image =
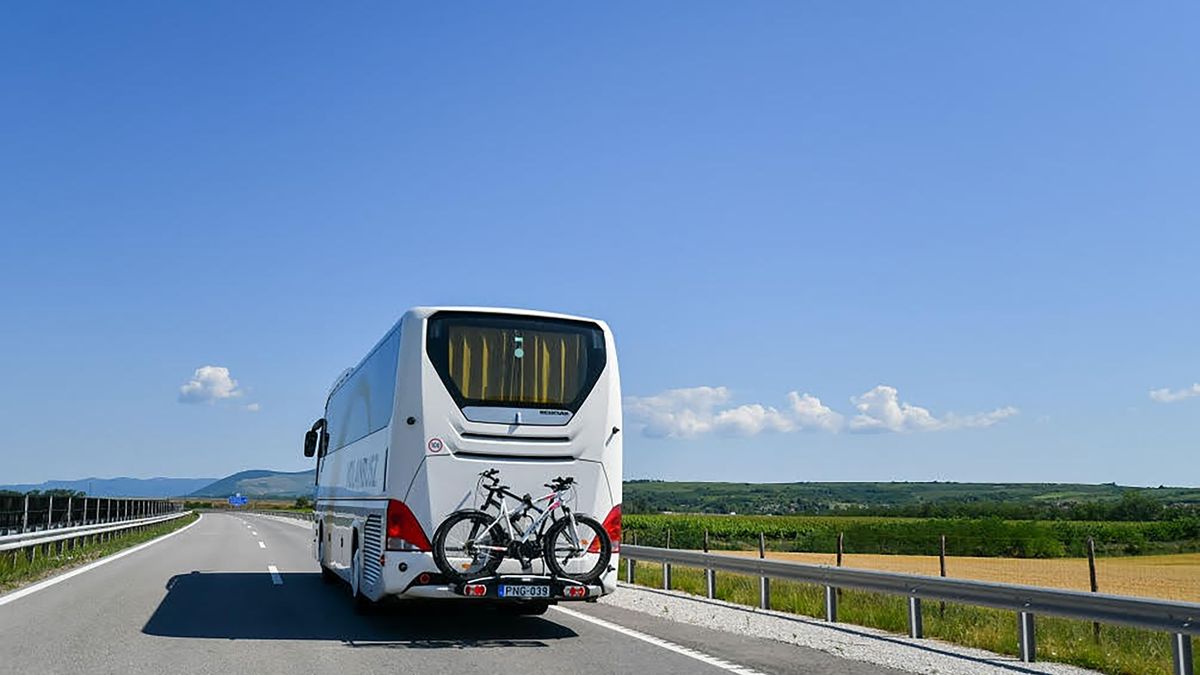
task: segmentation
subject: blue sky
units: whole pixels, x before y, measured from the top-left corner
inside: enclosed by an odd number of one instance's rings
[[[5,7],[0,25],[0,251],[3,456],[0,482],[115,475],[219,476],[243,468],[305,469],[298,444],[336,374],[362,356],[407,306],[499,303],[604,317],[617,333],[627,405],[626,476],[734,480],[996,480],[1200,485],[1200,322],[1197,259],[1200,249],[1200,54],[1195,3],[717,3],[366,5],[229,3],[65,3]]]

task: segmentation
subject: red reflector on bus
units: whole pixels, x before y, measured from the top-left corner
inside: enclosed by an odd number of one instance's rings
[[[430,573],[421,573],[417,579],[418,583],[424,585],[429,583],[431,579]]]
[[[426,535],[410,509],[402,502],[398,500],[388,500],[386,534],[388,550],[413,551],[432,551],[431,546]]]
[[[464,587],[464,594],[468,596],[479,597],[486,594],[486,586],[481,584],[469,584]]]
[[[573,585],[564,587],[564,595],[569,598],[582,598],[586,597],[588,592],[587,587]]]

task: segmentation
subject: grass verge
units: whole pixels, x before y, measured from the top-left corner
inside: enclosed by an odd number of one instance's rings
[[[1095,642],[1091,622],[1038,616],[1036,627],[1038,659],[1067,663],[1116,675],[1154,675],[1173,672],[1169,634],[1116,626],[1101,626],[1100,642]],[[1013,612],[948,603],[943,608],[937,602],[925,602],[922,608],[925,637],[1013,656],[1017,655],[1016,619]],[[907,610],[905,598],[896,596],[843,589],[839,603],[839,621],[903,634],[907,632]],[[779,580],[771,580],[771,609],[812,617],[824,618],[824,589],[819,586]],[[716,597],[721,600],[757,607],[759,600],[759,581],[757,577],[717,572]],[[672,566],[672,589],[702,596],[707,591],[702,569]],[[636,585],[662,589],[662,568],[657,563],[639,563],[636,569]],[[627,560],[621,559],[620,579],[625,580]],[[1193,651],[1200,654],[1200,640],[1193,639]],[[1200,675],[1194,665],[1193,673]]]
[[[71,548],[64,542],[61,549],[58,544],[50,544],[49,553],[44,546],[38,547],[36,555],[29,557],[29,549],[0,552],[0,594],[4,593],[118,552],[122,550],[179,529],[197,520],[199,516],[195,513],[141,529],[113,533],[113,537],[102,542],[84,541]]]

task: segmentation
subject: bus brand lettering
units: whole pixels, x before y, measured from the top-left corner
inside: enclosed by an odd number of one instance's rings
[[[570,414],[568,411],[560,410],[539,410],[539,414],[545,415],[562,416],[566,416]]]
[[[347,469],[347,487],[352,488],[374,487],[376,483],[376,478],[379,460],[379,455],[375,454],[367,457],[352,460]]]

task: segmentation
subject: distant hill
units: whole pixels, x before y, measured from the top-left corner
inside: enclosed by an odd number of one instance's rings
[[[187,495],[193,497],[223,497],[236,494],[259,498],[287,498],[313,495],[315,475],[314,470],[295,472],[281,472],[269,470],[249,470],[236,473],[221,479],[212,481]]]
[[[75,480],[51,480],[36,484],[22,484],[0,485],[0,490],[11,490],[19,492],[27,492],[33,490],[47,490],[62,489],[86,492],[89,496],[108,497],[143,497],[148,498],[171,497],[185,495],[212,483],[216,478],[173,478],[159,477],[144,479],[124,477],[108,478],[91,477]]]

